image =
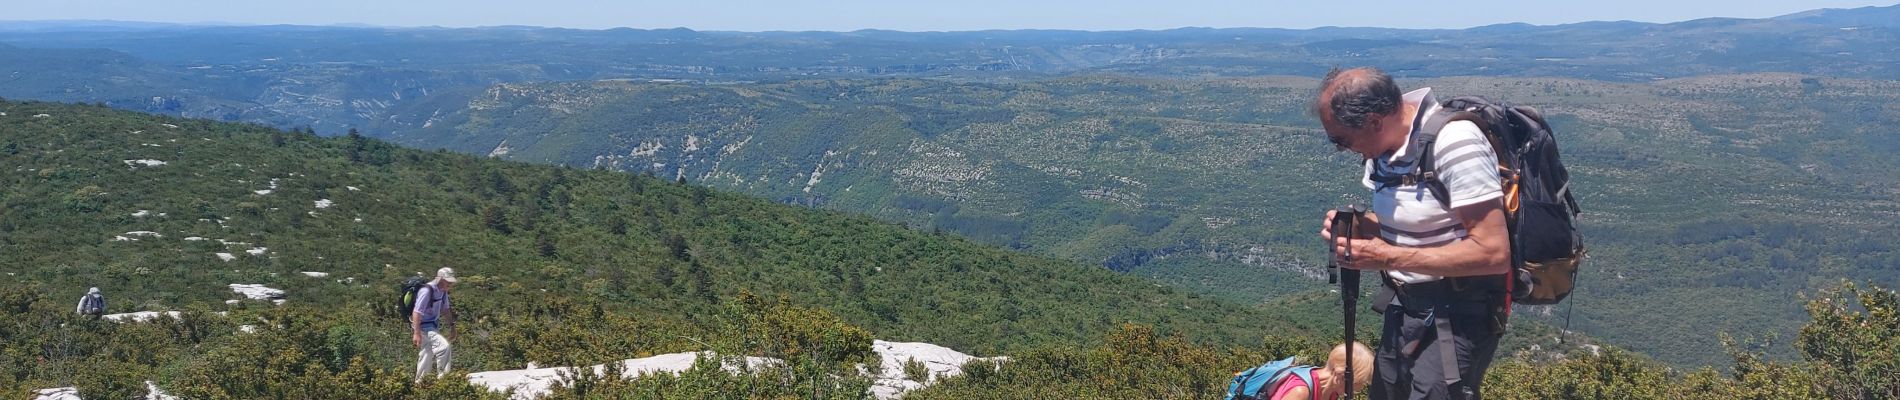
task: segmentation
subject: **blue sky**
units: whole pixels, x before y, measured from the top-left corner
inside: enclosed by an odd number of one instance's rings
[[[1457,28],[1508,22],[1551,24],[1598,20],[1669,22],[1706,17],[1760,18],[1819,8],[1842,8],[1890,4],[1894,1],[1674,0],[1514,1],[1468,3],[1475,6],[1452,10],[1445,6],[1458,3],[1439,0],[1384,1],[1370,0],[1335,0],[1299,2],[1250,0],[1050,0],[973,0],[951,1],[864,0],[808,1],[776,0],[622,1],[537,0],[524,1],[476,0],[19,0],[5,6],[4,20],[99,19],[169,22],[207,22],[316,25],[355,23],[394,26],[443,26],[528,25],[591,28],[627,27],[642,28],[684,27],[701,30],[851,30],[871,28],[913,31],[1040,28],[1097,30],[1162,29],[1187,26],[1311,28],[1321,26],[1363,26],[1409,28]]]

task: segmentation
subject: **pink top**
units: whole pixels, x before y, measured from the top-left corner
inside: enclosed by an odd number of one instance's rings
[[[1307,386],[1306,382],[1296,374],[1288,376],[1288,379],[1284,380],[1280,386],[1275,390],[1271,399],[1277,400],[1281,399],[1294,388]],[[1310,398],[1317,393],[1309,394]]]

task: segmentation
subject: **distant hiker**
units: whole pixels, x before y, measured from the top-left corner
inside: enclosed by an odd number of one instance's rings
[[[1374,370],[1374,354],[1365,344],[1356,343],[1336,345],[1331,351],[1323,367],[1296,365],[1293,358],[1270,362],[1261,366],[1237,373],[1226,398],[1230,400],[1338,400],[1344,392],[1344,377],[1348,348],[1352,350],[1353,378],[1354,391],[1359,391],[1371,383]]]
[[[437,271],[435,279],[418,290],[410,323],[412,327],[412,341],[420,349],[415,382],[420,383],[423,378],[433,370],[439,379],[445,375],[451,366],[452,356],[450,340],[457,336],[454,328],[455,318],[449,296],[456,281],[452,268],[444,267]],[[446,337],[441,333],[445,324],[449,333]]]
[[[83,295],[78,304],[76,311],[80,315],[97,318],[104,314],[106,307],[105,299],[100,290],[96,287],[92,287],[86,295]]]
[[[1497,159],[1485,133],[1471,121],[1441,119],[1440,105],[1427,88],[1402,94],[1391,77],[1372,67],[1332,71],[1322,80],[1314,107],[1328,138],[1338,150],[1355,152],[1366,160],[1363,184],[1372,190],[1372,205],[1355,238],[1334,238],[1330,233],[1331,211],[1322,221],[1321,236],[1331,242],[1337,253],[1352,256],[1335,260],[1341,267],[1379,272],[1384,284],[1372,307],[1385,316],[1369,394],[1371,399],[1476,399],[1504,328],[1508,296],[1504,278],[1513,265]],[[1411,173],[1422,158],[1432,164],[1424,177],[1430,186]],[[1439,127],[1432,141],[1419,140],[1422,127]]]

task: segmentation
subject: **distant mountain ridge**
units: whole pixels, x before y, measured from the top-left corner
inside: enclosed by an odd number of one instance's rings
[[[1845,9],[1836,8],[1820,9],[1774,17],[1775,20],[1799,22],[1833,26],[1844,28],[1879,27],[1884,28],[1900,28],[1900,4],[1885,7],[1873,6]]]
[[[796,78],[930,77],[977,81],[1002,81],[1103,73],[1164,77],[1203,76],[1318,75],[1335,65],[1379,65],[1400,77],[1484,76],[1563,77],[1632,82],[1711,74],[1773,72],[1877,79],[1900,75],[1900,32],[1885,24],[1899,6],[1820,11],[1766,19],[1705,19],[1663,24],[1620,21],[1552,25],[1502,24],[1463,29],[1320,28],[1304,30],[1265,28],[1183,28],[1154,31],[1001,30],[948,32],[855,31],[851,32],[743,32],[648,29],[587,30],[531,27],[405,28],[269,25],[255,26],[209,26],[103,21],[0,23],[0,58],[0,97],[104,103],[125,109],[290,127],[310,126],[330,135],[381,120],[389,107],[428,92],[482,89],[492,84],[605,79],[678,79],[711,82],[766,81]],[[101,49],[130,55],[127,60],[102,65],[43,49]]]

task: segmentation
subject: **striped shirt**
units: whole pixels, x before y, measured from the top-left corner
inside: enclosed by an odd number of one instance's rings
[[[1371,180],[1372,174],[1401,175],[1411,173],[1421,152],[1410,139],[1395,152],[1367,162],[1363,184],[1373,191],[1372,211],[1376,213],[1382,226],[1380,234],[1387,242],[1404,247],[1434,247],[1457,241],[1468,235],[1462,220],[1452,209],[1494,200],[1503,197],[1497,166],[1497,158],[1479,126],[1467,121],[1458,121],[1444,125],[1432,147],[1438,179],[1445,184],[1450,199],[1448,207],[1440,202],[1429,189],[1419,185],[1385,187]],[[1404,94],[1405,103],[1420,105],[1413,122],[1415,136],[1424,116],[1432,115],[1441,107],[1427,87]],[[1443,277],[1409,272],[1386,271],[1390,277],[1401,283],[1420,283],[1438,280]]]

